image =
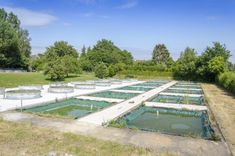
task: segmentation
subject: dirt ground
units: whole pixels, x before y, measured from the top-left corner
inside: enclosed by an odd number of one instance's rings
[[[203,84],[202,86],[207,100],[210,108],[213,113],[217,123],[218,123],[220,129],[234,156],[235,154],[235,96],[227,92],[215,85],[209,84]]]

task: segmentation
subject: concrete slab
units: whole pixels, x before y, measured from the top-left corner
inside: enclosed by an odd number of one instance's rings
[[[170,87],[169,89],[182,90],[189,90],[202,91],[202,89],[192,88],[182,88]]]
[[[99,97],[85,96],[79,96],[75,98],[80,99],[85,99],[99,101],[104,101],[112,103],[114,102],[118,103],[124,101],[124,99],[119,99],[107,98]]]
[[[175,84],[178,86],[200,86],[200,84]]]
[[[144,91],[130,90],[120,90],[116,89],[114,90],[110,90],[110,91],[124,93],[144,93]]]
[[[138,85],[140,86],[136,85],[131,86],[129,87],[135,87],[148,88],[156,88],[158,87],[148,86],[144,86]]]
[[[182,96],[195,97],[200,97],[204,95],[200,94],[189,94],[175,93],[162,92],[158,94],[162,95],[166,95],[177,96]]]
[[[183,109],[194,111],[200,111],[207,110],[207,107],[205,106],[201,106],[189,104],[182,104],[166,103],[150,102],[145,102],[144,104],[147,106],[153,107],[166,108],[170,108],[182,110]]]

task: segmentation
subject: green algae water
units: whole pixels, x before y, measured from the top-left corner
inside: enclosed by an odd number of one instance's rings
[[[128,99],[138,95],[138,93],[125,93],[119,92],[107,91],[103,91],[105,92],[100,92],[92,94],[91,94],[88,96],[101,97],[107,98],[122,99]]]
[[[37,106],[30,108],[24,109],[23,111],[27,112],[31,112],[49,114],[54,115],[65,116],[73,118],[79,118],[96,111],[109,106],[112,104],[104,101],[87,100],[77,99],[67,99],[69,100],[59,101],[57,102],[44,105]]]
[[[152,131],[165,133],[169,134],[187,136],[200,137],[208,139],[212,137],[213,130],[211,128],[209,124],[209,121],[206,112],[201,112],[187,111],[171,109],[165,109],[153,107],[152,107],[143,106],[139,108],[122,117],[117,120],[118,123],[125,126],[126,127],[134,129],[138,129],[148,131]]]
[[[204,98],[203,96],[199,97],[195,97],[183,96],[179,96],[163,95],[157,95],[157,96],[149,100],[149,101],[153,102],[168,103],[183,104],[191,104],[200,105],[204,105],[205,101],[204,102]]]
[[[137,127],[140,129],[149,129],[151,130],[163,132],[177,134],[186,135],[188,134],[201,135],[202,131],[203,131],[202,128],[201,123],[202,125],[200,118],[192,116],[185,117],[183,116],[171,114],[166,114],[158,113],[160,114],[149,112],[144,112],[144,113],[132,120],[128,122],[128,126],[133,127]]]
[[[126,87],[118,88],[120,90],[129,90],[142,91],[148,91],[154,88],[140,87],[142,86],[137,87],[127,86]]]

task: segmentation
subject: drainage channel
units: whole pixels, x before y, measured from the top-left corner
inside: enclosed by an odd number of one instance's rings
[[[92,114],[84,117],[77,120],[77,122],[84,122],[93,124],[98,125],[102,125],[107,122],[115,119],[123,115],[129,111],[137,107],[143,103],[143,102],[159,93],[168,88],[172,86],[178,82],[176,81],[173,81],[169,82],[142,94],[136,96],[132,98],[127,100],[108,108],[98,112]]]

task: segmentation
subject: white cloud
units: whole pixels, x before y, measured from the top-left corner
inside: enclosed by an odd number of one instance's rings
[[[54,16],[49,14],[35,11],[23,8],[16,8],[4,6],[0,6],[0,7],[5,9],[8,12],[12,12],[17,15],[21,22],[22,26],[44,26],[49,24],[57,20],[57,17]]]
[[[127,9],[132,8],[138,5],[138,1],[136,0],[129,0],[128,2],[121,5],[116,8],[121,9]]]

